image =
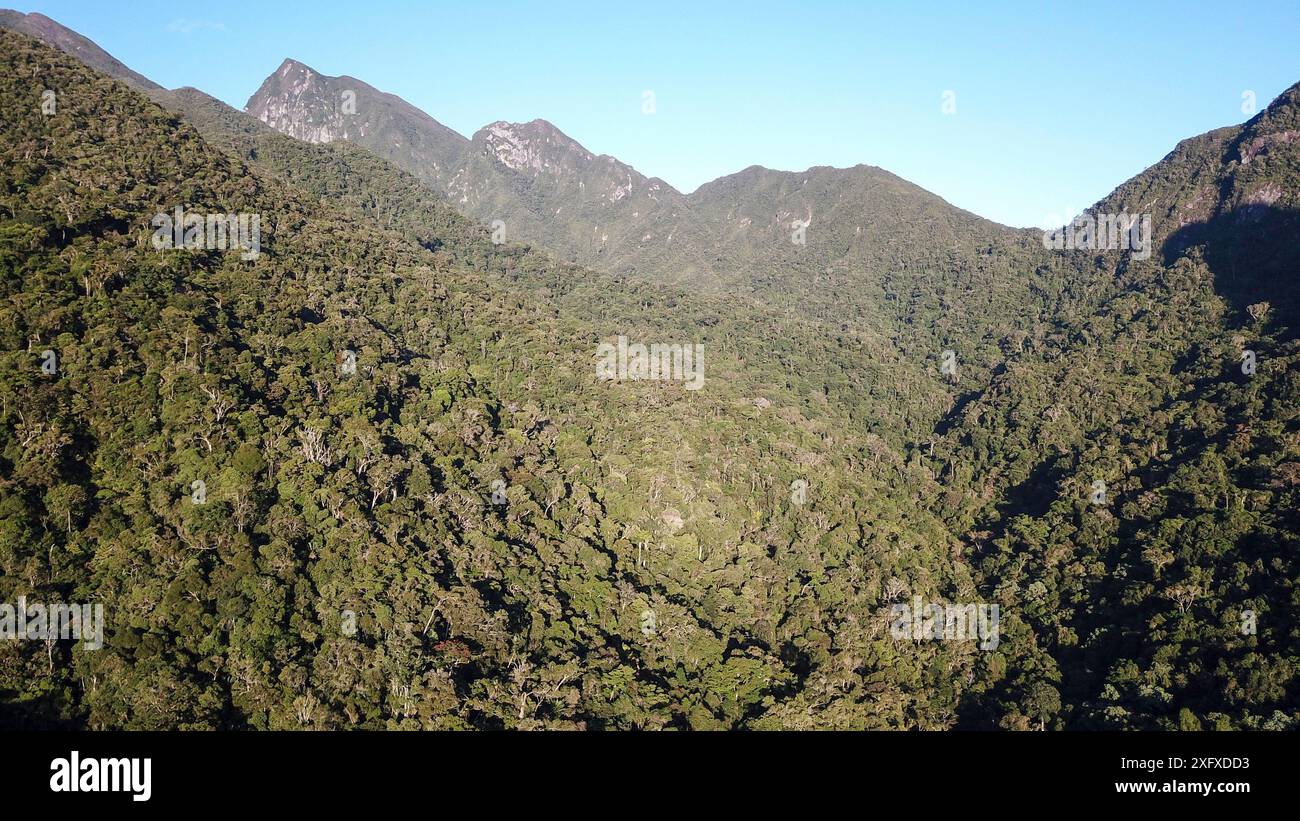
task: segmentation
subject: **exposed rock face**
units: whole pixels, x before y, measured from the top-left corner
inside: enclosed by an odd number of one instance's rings
[[[467,140],[400,99],[348,77],[330,78],[288,59],[249,101],[248,111],[277,130],[307,141],[352,140],[419,177],[464,213],[484,223],[503,225],[505,239],[537,244],[564,260],[615,273],[639,272],[698,288],[750,291],[762,299],[792,302],[817,301],[819,311],[842,311],[844,300],[878,307],[885,298],[882,283],[896,268],[956,264],[942,255],[958,256],[974,269],[1000,254],[1016,255],[1040,237],[983,220],[882,169],[866,165],[787,172],[755,166],[710,182],[688,196],[608,155],[595,154],[544,120],[490,123]],[[1263,214],[1292,209],[1296,194],[1287,185],[1268,187],[1255,180],[1258,167],[1292,149],[1300,131],[1291,90],[1246,127],[1221,129],[1181,142],[1159,167],[1184,169],[1176,192],[1148,174],[1129,181],[1096,207],[1099,212],[1151,213],[1157,246],[1179,231],[1179,246],[1219,213],[1240,209],[1235,218],[1253,220]],[[1226,153],[1240,159],[1226,175],[1215,160]],[[343,92],[355,91],[355,114],[343,111]]]
[[[440,190],[449,172],[461,162],[469,146],[468,140],[399,98],[379,91],[365,83],[349,76],[328,77],[297,61],[286,59],[247,102],[246,111],[276,130],[303,141],[317,143],[350,140],[396,162]]]
[[[349,119],[342,114],[342,99],[333,99],[327,79],[294,60],[285,60],[275,74],[264,83],[263,88],[274,82],[276,93],[255,95],[256,103],[250,102],[249,112],[273,128],[297,139],[314,143],[327,143],[339,139],[348,139]]]
[[[1271,147],[1283,146],[1292,141],[1300,139],[1300,130],[1289,130],[1268,134],[1263,134],[1243,143],[1240,149],[1242,165],[1249,164],[1254,158],[1262,153],[1267,153]]]
[[[397,164],[437,190],[463,212],[483,222],[504,224],[505,239],[540,244],[564,259],[610,270],[648,270],[674,280],[707,271],[705,249],[710,243],[683,195],[661,180],[649,178],[611,156],[595,154],[543,119],[524,123],[493,122],[466,139],[404,101],[350,77],[327,77],[296,61],[286,60],[249,100],[245,110],[267,125],[297,139],[317,143],[350,140]]]
[[[596,157],[551,124],[541,119],[524,124],[515,124],[498,121],[487,126],[474,135],[473,141],[484,146],[501,164],[512,170],[536,174],[544,171],[556,174],[593,162]]]

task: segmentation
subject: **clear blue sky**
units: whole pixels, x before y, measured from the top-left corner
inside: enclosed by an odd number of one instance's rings
[[[547,119],[596,153],[608,153],[687,192],[704,182],[754,164],[786,170],[865,163],[881,166],[983,216],[1016,226],[1059,224],[1166,154],[1179,139],[1245,120],[1242,93],[1253,90],[1260,109],[1300,77],[1300,3],[1295,0],[1152,2],[874,2],[657,0],[437,2],[236,0],[208,3],[142,0],[16,0],[20,11],[39,11],[86,35],[126,64],[169,88],[192,84],[239,108],[285,57],[293,57],[329,75],[349,74],[406,99],[467,137],[489,121]],[[645,90],[655,92],[655,114],[641,113]],[[955,114],[942,113],[943,92],[955,92]]]

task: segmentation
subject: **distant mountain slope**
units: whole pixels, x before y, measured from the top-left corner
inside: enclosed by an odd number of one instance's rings
[[[0,9],[0,27],[20,32],[41,40],[69,54],[95,70],[124,81],[144,91],[158,91],[162,87],[130,69],[87,38],[36,12],[26,14],[14,10]]]
[[[42,15],[0,9],[0,27],[32,36],[74,57],[87,66],[136,87],[163,106],[184,116],[207,140],[272,174],[279,175],[322,198],[342,202],[376,219],[383,227],[394,228],[432,250],[441,249],[463,261],[474,260],[481,266],[498,269],[508,255],[490,243],[487,229],[462,216],[431,188],[345,139],[325,145],[287,137],[251,115],[237,110],[191,86],[169,91],[126,67],[90,40]],[[286,60],[287,68],[310,70]]]
[[[350,141],[300,143],[194,90],[166,91],[168,112],[20,36],[4,34],[0,97],[4,343],[0,348],[0,597],[96,595],[122,614],[102,655],[67,646],[0,645],[1,718],[127,727],[570,727],[1286,729],[1300,727],[1300,355],[1296,316],[1296,87],[1247,124],[1190,139],[1097,207],[1154,213],[1155,253],[1045,250],[1039,234],[990,224],[876,168],[743,171],[685,198],[712,254],[679,285],[667,268],[591,271],[488,236],[425,181]],[[548,208],[578,206],[643,231],[642,211],[618,206],[653,181],[588,151],[541,122],[480,131],[468,152],[493,201],[561,237],[590,223],[542,220]],[[180,199],[268,214],[267,254],[251,266],[220,254],[150,254],[145,229],[154,208]],[[591,350],[618,335],[705,345],[707,389],[592,380]],[[890,635],[889,607],[912,596],[1001,606],[1001,644],[991,651]],[[54,119],[30,106],[29,75],[71,92]],[[214,473],[213,515],[186,506],[192,479]],[[65,378],[45,381],[33,364],[46,345],[59,350]],[[357,383],[337,378],[342,346],[359,351]],[[343,611],[361,616],[355,637],[337,627]],[[611,206],[607,188],[633,184]],[[939,371],[946,348],[959,369]]]
[[[442,250],[463,262],[473,261],[480,266],[500,268],[510,249],[492,245],[487,228],[462,215],[424,183],[349,141],[320,144],[303,142],[277,132],[256,119],[196,89],[184,88],[168,93],[159,102],[183,115],[210,142],[326,201],[369,216],[385,228],[393,228],[430,250]]]
[[[357,79],[325,76],[293,60],[286,60],[250,99],[245,110],[282,133],[317,144],[347,139],[393,162],[443,194],[462,211],[486,224],[501,224],[506,238],[540,244],[564,259],[613,271],[641,268],[663,274],[670,265],[676,268],[665,278],[683,280],[707,269],[699,250],[705,241],[697,222],[690,218],[683,196],[662,181],[649,179],[612,157],[594,155],[546,121],[489,124],[467,140],[399,98],[378,91]],[[354,106],[342,104],[347,93],[355,93]]]
[[[817,168],[804,172],[777,172],[755,167],[706,185],[688,197],[608,156],[597,156],[543,120],[525,124],[494,123],[476,133],[455,172],[441,190],[452,204],[484,223],[497,225],[508,239],[535,243],[562,259],[609,273],[688,288],[697,293],[741,295],[776,313],[822,324],[822,335],[891,339],[916,366],[936,368],[942,351],[961,348],[965,377],[980,383],[993,371],[1004,347],[1042,317],[1060,293],[1046,283],[1063,260],[1043,250],[1038,233],[1008,229],[965,212],[883,170],[863,166],[847,169]],[[247,104],[249,112],[274,112],[277,129],[314,137],[318,122],[339,116],[333,102],[340,92],[340,81],[294,65],[292,84],[271,77]],[[378,137],[374,122],[388,122],[398,129],[442,129],[386,97],[370,111],[355,116],[371,125],[348,132],[361,144],[436,188],[444,177],[392,140]],[[925,417],[934,420],[939,406],[926,402]]]
[[[306,142],[321,143],[348,140],[373,149],[382,146],[380,153],[434,186],[443,186],[469,145],[466,139],[396,96],[384,93],[353,77],[327,77],[294,60],[286,59],[250,98],[246,111],[276,130]]]
[[[446,190],[449,200],[467,213],[487,222],[500,220],[510,236],[551,249],[561,258],[612,272],[641,271],[661,281],[695,282],[708,278],[710,267],[703,254],[708,230],[692,213],[684,196],[660,179],[649,178],[609,155],[596,156],[544,119],[522,124],[495,122],[476,132],[469,152]]]
[[[1300,567],[1300,316],[1295,312],[1300,289],[1300,154],[1298,84],[1245,124],[1182,141],[1168,156],[1117,189],[1093,211],[1153,214],[1155,253],[1146,261],[1127,254],[1067,253],[1079,267],[1071,289],[1098,297],[1062,304],[1046,339],[1031,339],[989,387],[965,403],[935,451],[961,468],[953,484],[968,500],[954,527],[967,526],[985,544],[975,555],[1006,609],[1029,629],[1005,646],[1011,666],[1023,670],[966,706],[970,726],[995,726],[985,717],[1004,712],[1001,726],[1025,728],[1053,723],[1092,729],[1285,729],[1300,726]]]
[[[194,88],[152,92],[155,101],[181,114],[210,141],[269,174],[274,174],[334,204],[346,204],[428,247],[483,270],[509,275],[513,285],[561,299],[565,307],[604,327],[625,329],[643,322],[644,310],[630,311],[621,293],[638,292],[639,307],[662,303],[678,309],[661,315],[662,332],[690,333],[692,323],[717,312],[737,324],[723,329],[723,339],[751,339],[762,347],[745,355],[753,371],[766,374],[760,390],[772,396],[778,384],[802,387],[789,398],[801,404],[829,400],[845,412],[865,418],[862,408],[889,397],[888,413],[871,415],[871,428],[897,446],[906,440],[906,426],[895,421],[935,419],[945,404],[942,392],[925,373],[933,345],[914,345],[921,352],[916,362],[902,363],[876,322],[858,324],[848,339],[841,332],[829,336],[820,319],[799,316],[806,306],[781,304],[766,307],[749,297],[732,298],[722,291],[719,305],[701,299],[698,277],[687,277],[675,288],[665,288],[656,278],[653,289],[626,279],[593,276],[592,272],[553,263],[510,240],[501,244],[490,241],[487,229],[460,216],[426,184],[348,141],[309,143],[290,138]],[[835,351],[819,360],[819,366],[779,378],[768,370],[770,361],[790,362],[783,346],[770,345],[771,328],[784,325],[796,349]],[[553,134],[560,147],[579,155],[585,151]],[[695,293],[695,313],[686,311],[682,303],[689,291]],[[829,309],[841,325],[840,303]],[[645,247],[644,252],[652,255],[663,246]],[[546,127],[535,124],[536,134]]]
[[[416,151],[410,146],[442,139],[448,129],[404,102],[349,78],[330,78],[288,59],[249,100],[246,110],[283,133],[313,142],[352,139],[439,189],[462,211],[486,223],[500,220],[509,236],[546,247],[565,259],[613,272],[640,272],[661,281],[689,282],[698,287],[748,287],[767,272],[789,262],[852,268],[887,254],[892,260],[914,258],[916,246],[941,244],[965,253],[1014,232],[951,207],[940,199],[883,171],[862,166],[849,169],[814,168],[804,172],[775,172],[755,167],[705,185],[689,196],[608,156],[597,156],[544,120],[520,124],[497,122],[482,128],[466,145],[450,139],[446,152]],[[356,114],[342,113],[338,101],[348,85],[360,87]],[[792,241],[796,220],[811,221],[805,233],[813,253]]]
[[[1265,300],[1292,325],[1300,316],[1296,238],[1300,236],[1300,83],[1284,91],[1271,104],[1242,126],[1224,128],[1181,142],[1168,156],[1118,189],[1096,206],[1099,211],[1152,212],[1156,240],[1162,247],[1166,264],[1195,252],[1202,255],[1214,274],[1216,287],[1239,311]]]
[[[357,147],[323,148],[233,127],[216,144],[147,98],[24,36],[0,31],[0,316],[0,601],[94,601],[105,606],[104,646],[0,642],[0,721],[4,726],[172,728],[714,728],[774,725],[781,705],[824,669],[870,669],[872,705],[811,720],[823,726],[943,726],[952,719],[954,691],[925,688],[922,671],[932,665],[961,671],[962,692],[976,681],[973,649],[899,642],[889,636],[880,585],[892,577],[926,595],[973,596],[971,575],[950,559],[956,544],[920,502],[935,491],[934,480],[827,402],[850,361],[871,370],[877,350],[822,339],[773,315],[607,280],[595,283],[600,325],[565,307],[587,276],[555,277],[564,294],[551,301],[544,283],[564,269],[512,247],[504,273],[477,270],[374,225],[384,209],[361,212],[370,187],[338,180],[334,203],[320,195],[331,174],[363,169]],[[602,382],[592,370],[595,345],[618,334],[705,345],[707,392],[668,382]],[[190,212],[260,214],[261,252],[252,260],[218,248],[154,249],[153,220],[180,205]],[[29,105],[31,79],[61,91],[57,114]],[[276,152],[272,174],[240,158],[238,145]],[[230,113],[199,95],[178,92],[215,124]],[[918,368],[891,383],[938,395]],[[807,349],[824,351],[811,370],[789,360]],[[781,328],[780,349],[766,354],[757,341]],[[661,299],[677,309],[665,320],[644,306]],[[808,499],[790,495],[797,479],[814,487]],[[874,470],[842,470],[846,454]]]

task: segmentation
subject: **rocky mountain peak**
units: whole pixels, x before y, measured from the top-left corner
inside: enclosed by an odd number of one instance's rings
[[[473,142],[479,145],[497,162],[514,171],[533,174],[574,168],[595,162],[597,157],[546,120],[537,119],[526,123],[493,122],[475,133]]]

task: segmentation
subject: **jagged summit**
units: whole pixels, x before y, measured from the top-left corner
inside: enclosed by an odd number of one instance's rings
[[[503,165],[516,171],[540,172],[551,168],[595,161],[597,157],[546,120],[536,119],[526,123],[511,123],[500,121],[489,124],[474,134],[471,142],[482,145]]]
[[[163,92],[171,111],[25,35],[0,30],[0,169],[4,174],[0,460],[0,601],[84,596],[108,613],[100,648],[50,640],[0,643],[0,724],[137,729],[931,729],[1285,730],[1299,728],[1300,628],[1294,603],[1300,551],[1300,306],[1296,291],[1300,151],[1291,99],[1247,124],[1196,137],[1119,191],[1177,234],[1146,258],[1094,247],[1048,250],[1038,238],[978,219],[877,168],[748,169],[685,197],[573,142],[543,121],[497,124],[458,144],[396,97],[286,61],[257,101],[280,128],[329,128],[330,148],[292,139],[195,91]],[[220,248],[151,248],[155,211],[179,204],[262,216],[266,254],[244,261]],[[663,379],[607,378],[591,355],[648,342]],[[439,195],[481,220],[615,272],[583,270],[451,218]],[[708,386],[692,392],[653,351],[681,343]],[[33,76],[61,90],[57,113],[32,106]],[[922,608],[960,619],[951,638],[921,627]]]
[[[291,71],[303,71],[313,74],[320,75],[321,73],[301,62],[290,57],[286,57],[278,68],[276,73],[285,74]]]
[[[466,138],[400,98],[383,92],[354,77],[326,75],[297,60],[286,58],[249,99],[245,107],[247,112],[278,131],[307,142],[320,143],[349,140],[393,159],[408,169],[419,169],[417,176],[438,187],[463,158],[469,142]]]

